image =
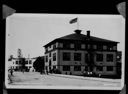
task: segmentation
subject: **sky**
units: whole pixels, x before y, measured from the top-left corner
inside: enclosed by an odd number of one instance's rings
[[[86,31],[89,30],[91,35],[97,37],[115,41],[120,42],[118,45],[118,50],[122,51],[124,50],[125,42],[125,19],[120,15],[99,15],[79,14],[35,14],[27,13],[29,14],[17,13],[12,14],[14,15],[9,16],[6,20],[6,48],[7,56],[12,55],[15,57],[17,57],[17,52],[18,48],[20,48],[24,57],[28,57],[29,54],[32,59],[32,57],[43,56],[45,51],[43,46],[51,41],[55,39],[69,34],[74,33],[74,30],[77,29],[77,23],[70,24],[69,22],[70,20],[75,18],[78,17],[78,21],[79,27],[82,31],[81,33],[86,35]]]

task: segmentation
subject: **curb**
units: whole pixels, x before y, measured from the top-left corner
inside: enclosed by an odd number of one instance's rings
[[[111,79],[97,78],[90,77],[76,76],[72,75],[71,77],[71,75],[67,75],[57,74],[48,74],[51,76],[55,76],[69,78],[74,79],[72,78],[76,79],[87,80],[94,80],[106,82],[107,80],[107,82],[118,83],[122,81],[120,79],[114,80],[116,79]]]

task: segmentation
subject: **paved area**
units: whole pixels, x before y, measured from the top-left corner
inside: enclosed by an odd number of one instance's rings
[[[36,72],[23,72],[25,73],[19,72],[14,72],[13,76],[10,76],[11,80],[12,80],[10,84],[9,82],[9,85],[31,85],[32,87],[32,85],[36,86],[34,85],[49,86],[78,86],[82,87],[80,86],[89,87],[99,87],[97,86],[104,87],[120,87],[121,83],[120,80],[113,80],[115,81],[109,80],[104,80],[106,79],[102,80],[98,79],[98,80],[94,78],[94,79],[87,77],[72,76],[70,75],[51,74],[47,75],[45,74],[41,75],[40,73]]]

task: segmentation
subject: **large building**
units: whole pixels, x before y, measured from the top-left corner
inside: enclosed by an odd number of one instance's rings
[[[8,69],[12,69],[16,71],[21,71],[22,67],[21,66],[21,60],[18,58],[12,58],[12,59],[8,61]],[[33,64],[36,59],[37,58],[25,58],[25,71],[29,71],[32,67],[33,69]]]
[[[58,38],[52,41],[45,45],[44,44],[45,50],[45,69],[49,71],[53,69],[57,69],[63,74],[82,75],[83,75],[84,72],[90,72],[94,73],[98,75],[116,75],[117,73],[116,69],[117,59],[117,45],[119,42],[108,40],[96,37],[90,35],[90,31],[87,31],[87,35],[81,34],[81,30],[75,30],[74,33]]]

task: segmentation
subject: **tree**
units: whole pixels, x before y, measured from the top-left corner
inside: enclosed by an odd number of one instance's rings
[[[20,62],[21,68],[21,70],[23,73],[26,67],[25,66],[25,58],[19,58],[19,60],[21,63]]]
[[[33,68],[34,67],[36,71],[41,72],[44,70],[44,62],[45,64],[44,60],[44,56],[40,57],[41,56],[37,57],[37,58],[33,64]]]
[[[10,55],[8,61],[11,61],[13,59],[13,55]]]

